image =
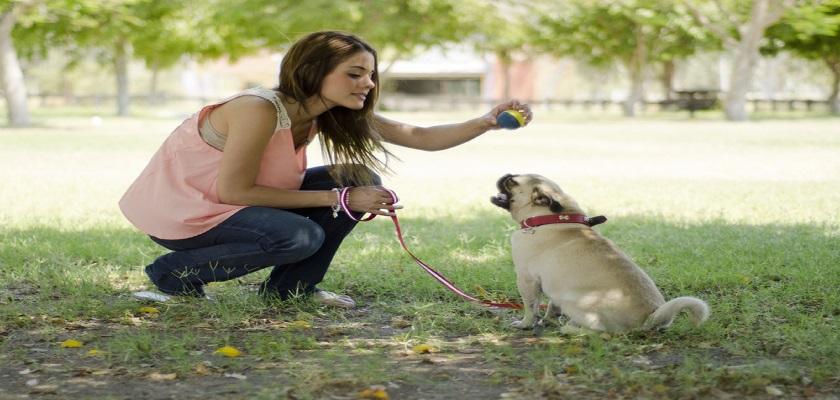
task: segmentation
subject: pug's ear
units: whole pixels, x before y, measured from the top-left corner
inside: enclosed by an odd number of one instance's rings
[[[544,206],[549,207],[550,211],[555,213],[559,213],[563,211],[564,207],[560,203],[556,201],[550,196],[545,193],[538,188],[534,188],[532,195],[532,204],[539,206]]]

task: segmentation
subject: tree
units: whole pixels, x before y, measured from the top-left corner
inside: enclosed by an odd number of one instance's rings
[[[476,18],[475,22],[477,31],[470,39],[476,49],[481,52],[493,54],[501,65],[503,79],[503,88],[502,95],[505,100],[511,97],[510,89],[511,83],[510,69],[516,55],[529,54],[528,46],[530,42],[530,38],[527,24],[532,17],[530,12],[534,7],[517,7],[511,4],[502,2],[486,4],[471,15]]]
[[[774,55],[782,51],[788,51],[803,58],[823,61],[831,72],[833,79],[828,100],[831,113],[836,115],[840,114],[840,52],[840,0],[824,0],[805,5],[792,10],[780,21],[767,29],[768,43],[760,50],[765,54]]]
[[[31,119],[27,103],[27,93],[25,80],[12,35],[14,29],[21,15],[34,4],[30,2],[4,1],[0,5],[0,82],[6,102],[8,118],[8,125],[16,127],[23,127],[31,125]]]
[[[672,2],[663,0],[624,0],[618,1],[596,0],[575,0],[558,3],[542,16],[534,27],[537,45],[543,50],[559,55],[578,57],[595,66],[605,66],[618,62],[625,67],[631,85],[623,105],[625,116],[635,116],[637,104],[643,100],[645,76],[651,64],[671,62],[675,59],[688,56],[711,42],[704,31],[693,27],[689,16],[672,7]]]
[[[146,66],[152,72],[148,96],[151,103],[157,102],[158,94],[157,84],[160,71],[171,67],[181,60],[184,55],[201,53],[202,28],[206,29],[207,25],[201,23],[200,13],[205,7],[188,7],[188,0],[169,0],[152,2],[142,9],[139,16],[143,21],[142,29],[131,32],[130,41],[134,56],[144,61]]]
[[[288,0],[206,0],[208,4],[199,18],[204,26],[209,26],[213,29],[197,29],[201,38],[195,54],[204,59],[225,56],[233,60],[244,55],[264,49],[284,50],[300,37],[311,32],[321,30],[340,30],[355,33],[376,47],[381,60],[389,61],[381,71],[382,76],[396,60],[406,57],[422,49],[458,40],[474,30],[471,15],[482,2],[478,0],[426,0],[422,1],[402,0],[310,0],[306,1]]]
[[[36,21],[17,32],[16,39],[26,47],[25,53],[31,57],[39,54],[44,55],[49,49],[64,48],[71,57],[70,66],[77,60],[71,59],[87,56],[90,51],[94,51],[102,64],[111,64],[115,72],[117,92],[118,115],[129,115],[128,65],[131,55],[130,37],[133,32],[137,32],[144,23],[141,12],[155,0],[50,0],[37,9],[38,17]]]
[[[721,40],[725,48],[734,54],[724,105],[727,118],[732,121],[742,121],[748,118],[746,107],[746,95],[750,88],[756,64],[760,56],[759,50],[767,27],[780,20],[786,11],[795,5],[796,0],[726,0],[698,2],[694,0],[681,0],[681,5],[687,7],[698,22]]]

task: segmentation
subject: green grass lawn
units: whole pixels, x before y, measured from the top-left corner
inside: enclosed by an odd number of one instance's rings
[[[596,228],[628,253],[651,275],[667,298],[690,294],[708,301],[713,312],[709,321],[698,329],[682,316],[665,332],[613,335],[567,336],[551,325],[537,333],[508,327],[518,313],[471,306],[443,288],[412,263],[396,242],[390,221],[384,218],[360,225],[341,248],[322,287],[352,295],[361,306],[352,311],[328,310],[306,301],[266,304],[252,290],[267,272],[207,287],[218,301],[181,300],[149,310],[128,295],[148,285],[141,268],[164,251],[135,230],[120,215],[115,203],[177,121],[169,118],[106,119],[96,127],[87,116],[52,116],[35,129],[0,129],[0,398],[37,395],[47,398],[355,398],[372,385],[382,385],[391,398],[764,398],[769,396],[835,398],[840,392],[840,123],[837,119],[779,120],[735,124],[708,120],[566,120],[536,111],[537,121],[524,130],[493,132],[450,151],[428,153],[398,148],[385,184],[398,193],[405,208],[399,213],[411,250],[466,290],[491,299],[518,300],[508,238],[516,226],[506,213],[488,203],[497,178],[506,173],[539,173],[556,181],[592,214],[605,214],[610,221]],[[393,118],[421,124],[458,121],[463,114],[392,114]],[[243,355],[229,359],[213,352],[226,344],[240,349]],[[61,348],[67,338],[83,342],[82,348]],[[321,162],[317,146],[311,147],[310,165]],[[430,345],[431,353],[420,353],[416,345]]]

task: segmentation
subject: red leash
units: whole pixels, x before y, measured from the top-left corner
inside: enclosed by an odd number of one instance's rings
[[[402,247],[412,258],[416,263],[440,283],[456,294],[467,300],[489,307],[500,308],[521,309],[523,306],[517,303],[498,303],[486,300],[482,300],[470,295],[457,287],[440,273],[414,255],[408,248],[405,243],[399,221],[395,213],[391,218],[396,230],[397,237]],[[349,218],[356,221],[369,221],[376,217],[375,213],[363,218],[356,218],[349,210],[347,203],[349,196],[349,187],[345,187],[340,192],[340,203],[341,207]],[[391,195],[394,203],[398,201],[396,193],[388,189],[384,189]]]

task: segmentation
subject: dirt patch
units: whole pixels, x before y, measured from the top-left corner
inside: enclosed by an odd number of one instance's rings
[[[4,325],[0,331],[0,399],[124,398],[129,399],[339,399],[378,398],[372,386],[393,399],[537,399],[568,398],[589,399],[645,397],[650,398],[836,398],[840,384],[836,380],[818,387],[797,377],[779,380],[738,374],[754,364],[769,361],[736,356],[719,347],[684,350],[679,346],[662,345],[657,337],[615,338],[605,335],[593,341],[557,334],[555,325],[538,332],[497,329],[489,333],[418,337],[412,316],[392,314],[374,305],[340,313],[314,311],[315,317],[307,321],[293,320],[290,312],[256,315],[222,329],[213,321],[179,324],[151,314],[134,314],[110,320],[86,320],[66,321],[56,317],[28,316],[17,326]],[[735,371],[721,375],[728,387],[716,388],[714,379],[695,388],[678,383],[675,373],[689,359],[703,359],[711,371]],[[212,352],[223,341],[242,344],[243,355],[228,359]],[[69,337],[87,339],[82,348],[61,348],[60,343]],[[590,352],[623,352],[600,365]],[[661,376],[662,383],[633,377],[638,375]],[[483,318],[508,318],[479,310]],[[173,338],[182,347],[161,343]],[[97,347],[105,354],[89,354]],[[788,366],[794,372],[802,366]]]

